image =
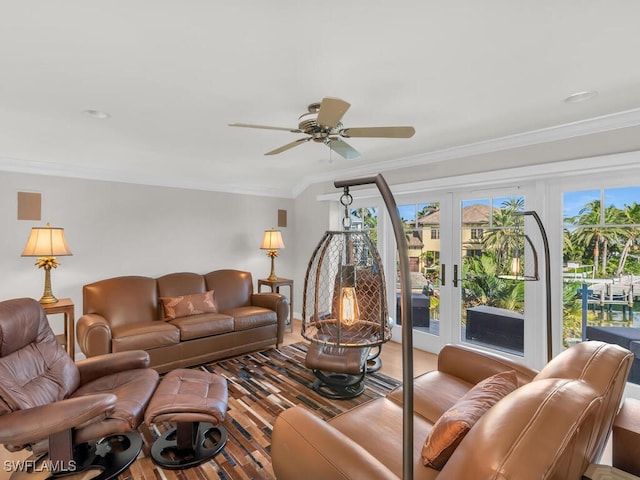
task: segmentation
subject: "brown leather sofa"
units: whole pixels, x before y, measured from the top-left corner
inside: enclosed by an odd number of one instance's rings
[[[414,479],[424,480],[499,479],[527,480],[531,479],[580,480],[588,465],[600,458],[620,404],[633,355],[621,347],[601,342],[583,342],[559,354],[539,372],[502,357],[459,346],[447,346],[439,353],[437,370],[416,377],[414,387]],[[275,422],[272,439],[272,461],[277,480],[342,478],[391,479],[402,478],[402,387],[384,397],[373,400],[325,422],[304,408],[294,407],[283,412]],[[476,384],[498,372],[516,371],[518,387],[489,409],[467,433],[441,470],[425,466],[421,455],[424,442],[439,418]]]
[[[264,348],[282,343],[289,310],[288,298],[276,293],[253,293],[252,277],[249,272],[234,270],[217,270],[203,275],[189,272],[172,273],[158,278],[127,276],[103,280],[83,286],[83,313],[76,325],[77,340],[82,352],[88,357],[114,352],[133,350],[144,350],[149,354],[152,367],[160,372],[203,363]],[[161,299],[204,293],[212,290],[216,308],[212,311],[168,319]]]

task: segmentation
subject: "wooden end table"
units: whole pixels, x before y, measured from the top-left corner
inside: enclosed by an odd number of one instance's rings
[[[612,466],[637,476],[640,475],[640,401],[630,398],[626,398],[614,422],[612,430]]]
[[[290,333],[294,332],[293,331],[293,286],[293,280],[284,278],[277,278],[276,280],[262,279],[258,279],[258,292],[261,292],[263,286],[269,286],[272,292],[280,293],[280,287],[285,286],[289,286],[289,316],[287,326]]]
[[[57,314],[64,314],[64,334],[57,335],[56,337],[60,343],[64,345],[67,352],[72,359],[75,360],[74,313],[74,302],[69,298],[58,299],[57,303],[45,304],[41,304],[42,307],[46,315]]]

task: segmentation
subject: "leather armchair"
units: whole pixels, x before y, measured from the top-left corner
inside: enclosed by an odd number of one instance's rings
[[[10,452],[28,448],[34,455],[34,467],[38,468],[35,462],[51,462],[44,468],[59,473],[96,469],[101,472],[94,478],[104,479],[111,478],[125,469],[138,455],[143,442],[135,429],[143,421],[145,409],[157,385],[158,373],[149,367],[149,355],[142,351],[132,351],[95,357],[75,363],[58,343],[39,303],[31,299],[23,298],[0,302],[0,441]]]

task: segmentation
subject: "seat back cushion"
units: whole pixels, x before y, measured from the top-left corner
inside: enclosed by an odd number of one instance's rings
[[[179,272],[165,275],[156,279],[157,283],[158,296],[160,299],[168,297],[178,297],[188,295],[205,293],[206,289],[204,277],[200,274],[188,272]],[[166,318],[167,314],[162,309],[163,302],[161,300],[161,305],[159,309],[160,318]]]
[[[156,279],[140,276],[124,276],[99,281],[83,286],[83,314],[89,314],[94,313],[103,316],[109,323],[113,327],[134,323],[151,321],[159,319],[158,308],[158,299],[156,283]]]
[[[44,311],[38,302],[32,299],[24,298],[0,302],[0,415],[10,412],[42,405],[61,400],[78,388],[80,380],[79,372],[75,364],[57,340],[50,327]]]
[[[550,361],[535,377],[535,381],[548,378],[556,378],[579,379],[590,385],[603,399],[598,414],[598,433],[593,440],[591,455],[599,457],[603,451],[614,420],[622,400],[627,377],[634,358],[633,354],[620,346],[598,341],[586,341],[578,344],[562,352]]]
[[[469,431],[440,472],[438,480],[458,480],[473,472],[473,478],[533,480],[555,480],[580,479],[587,467],[594,459],[588,451],[597,427],[597,412],[602,398],[582,380],[546,379],[524,385],[508,395],[487,411]]]
[[[499,401],[517,388],[517,377],[515,371],[507,371],[492,376],[478,383],[440,417],[434,425],[429,434],[422,449],[422,455],[424,464],[438,470],[442,468],[467,433],[484,414]]]
[[[253,286],[251,273],[237,270],[226,269],[214,271],[205,275],[206,289],[214,291],[214,298],[218,311],[223,313],[229,309],[251,305],[251,296],[253,293]]]

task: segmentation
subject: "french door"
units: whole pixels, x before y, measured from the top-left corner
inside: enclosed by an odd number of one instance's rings
[[[535,334],[533,310],[524,308],[535,287],[531,282],[523,281],[523,270],[526,266],[529,275],[535,269],[533,252],[537,250],[539,259],[543,257],[541,247],[533,244],[525,244],[525,237],[537,239],[521,215],[527,208],[526,188],[515,189],[481,190],[477,192],[462,192],[452,195],[452,243],[455,247],[452,252],[452,273],[449,296],[451,300],[452,324],[450,341],[471,345],[478,348],[495,351],[514,358],[522,358],[532,350],[531,345]]]
[[[506,236],[516,231],[518,221],[512,211],[523,211],[526,205],[526,197],[521,187],[516,190],[483,190],[479,193],[469,192],[426,193],[408,196],[400,196],[396,199],[405,230],[410,256],[414,347],[437,353],[445,343],[466,343],[482,349],[493,350],[514,357],[524,357],[527,337],[533,334],[525,324],[525,300],[530,289],[524,282],[500,278],[496,270],[498,252]],[[399,282],[396,268],[394,307],[398,326],[402,328],[399,307]],[[520,234],[524,231],[525,223],[521,220]],[[397,253],[393,252],[393,257],[397,268]]]
[[[450,310],[451,306],[448,274],[448,259],[452,256],[451,239],[451,201],[450,194],[422,194],[418,196],[403,196],[397,199],[399,213],[402,218],[407,241],[411,278],[412,315],[414,347],[437,353],[451,339],[451,322],[443,320],[451,317]],[[398,271],[396,270],[393,304],[397,326],[403,328],[400,309],[400,289]],[[392,257],[398,266],[397,253],[393,245]]]

